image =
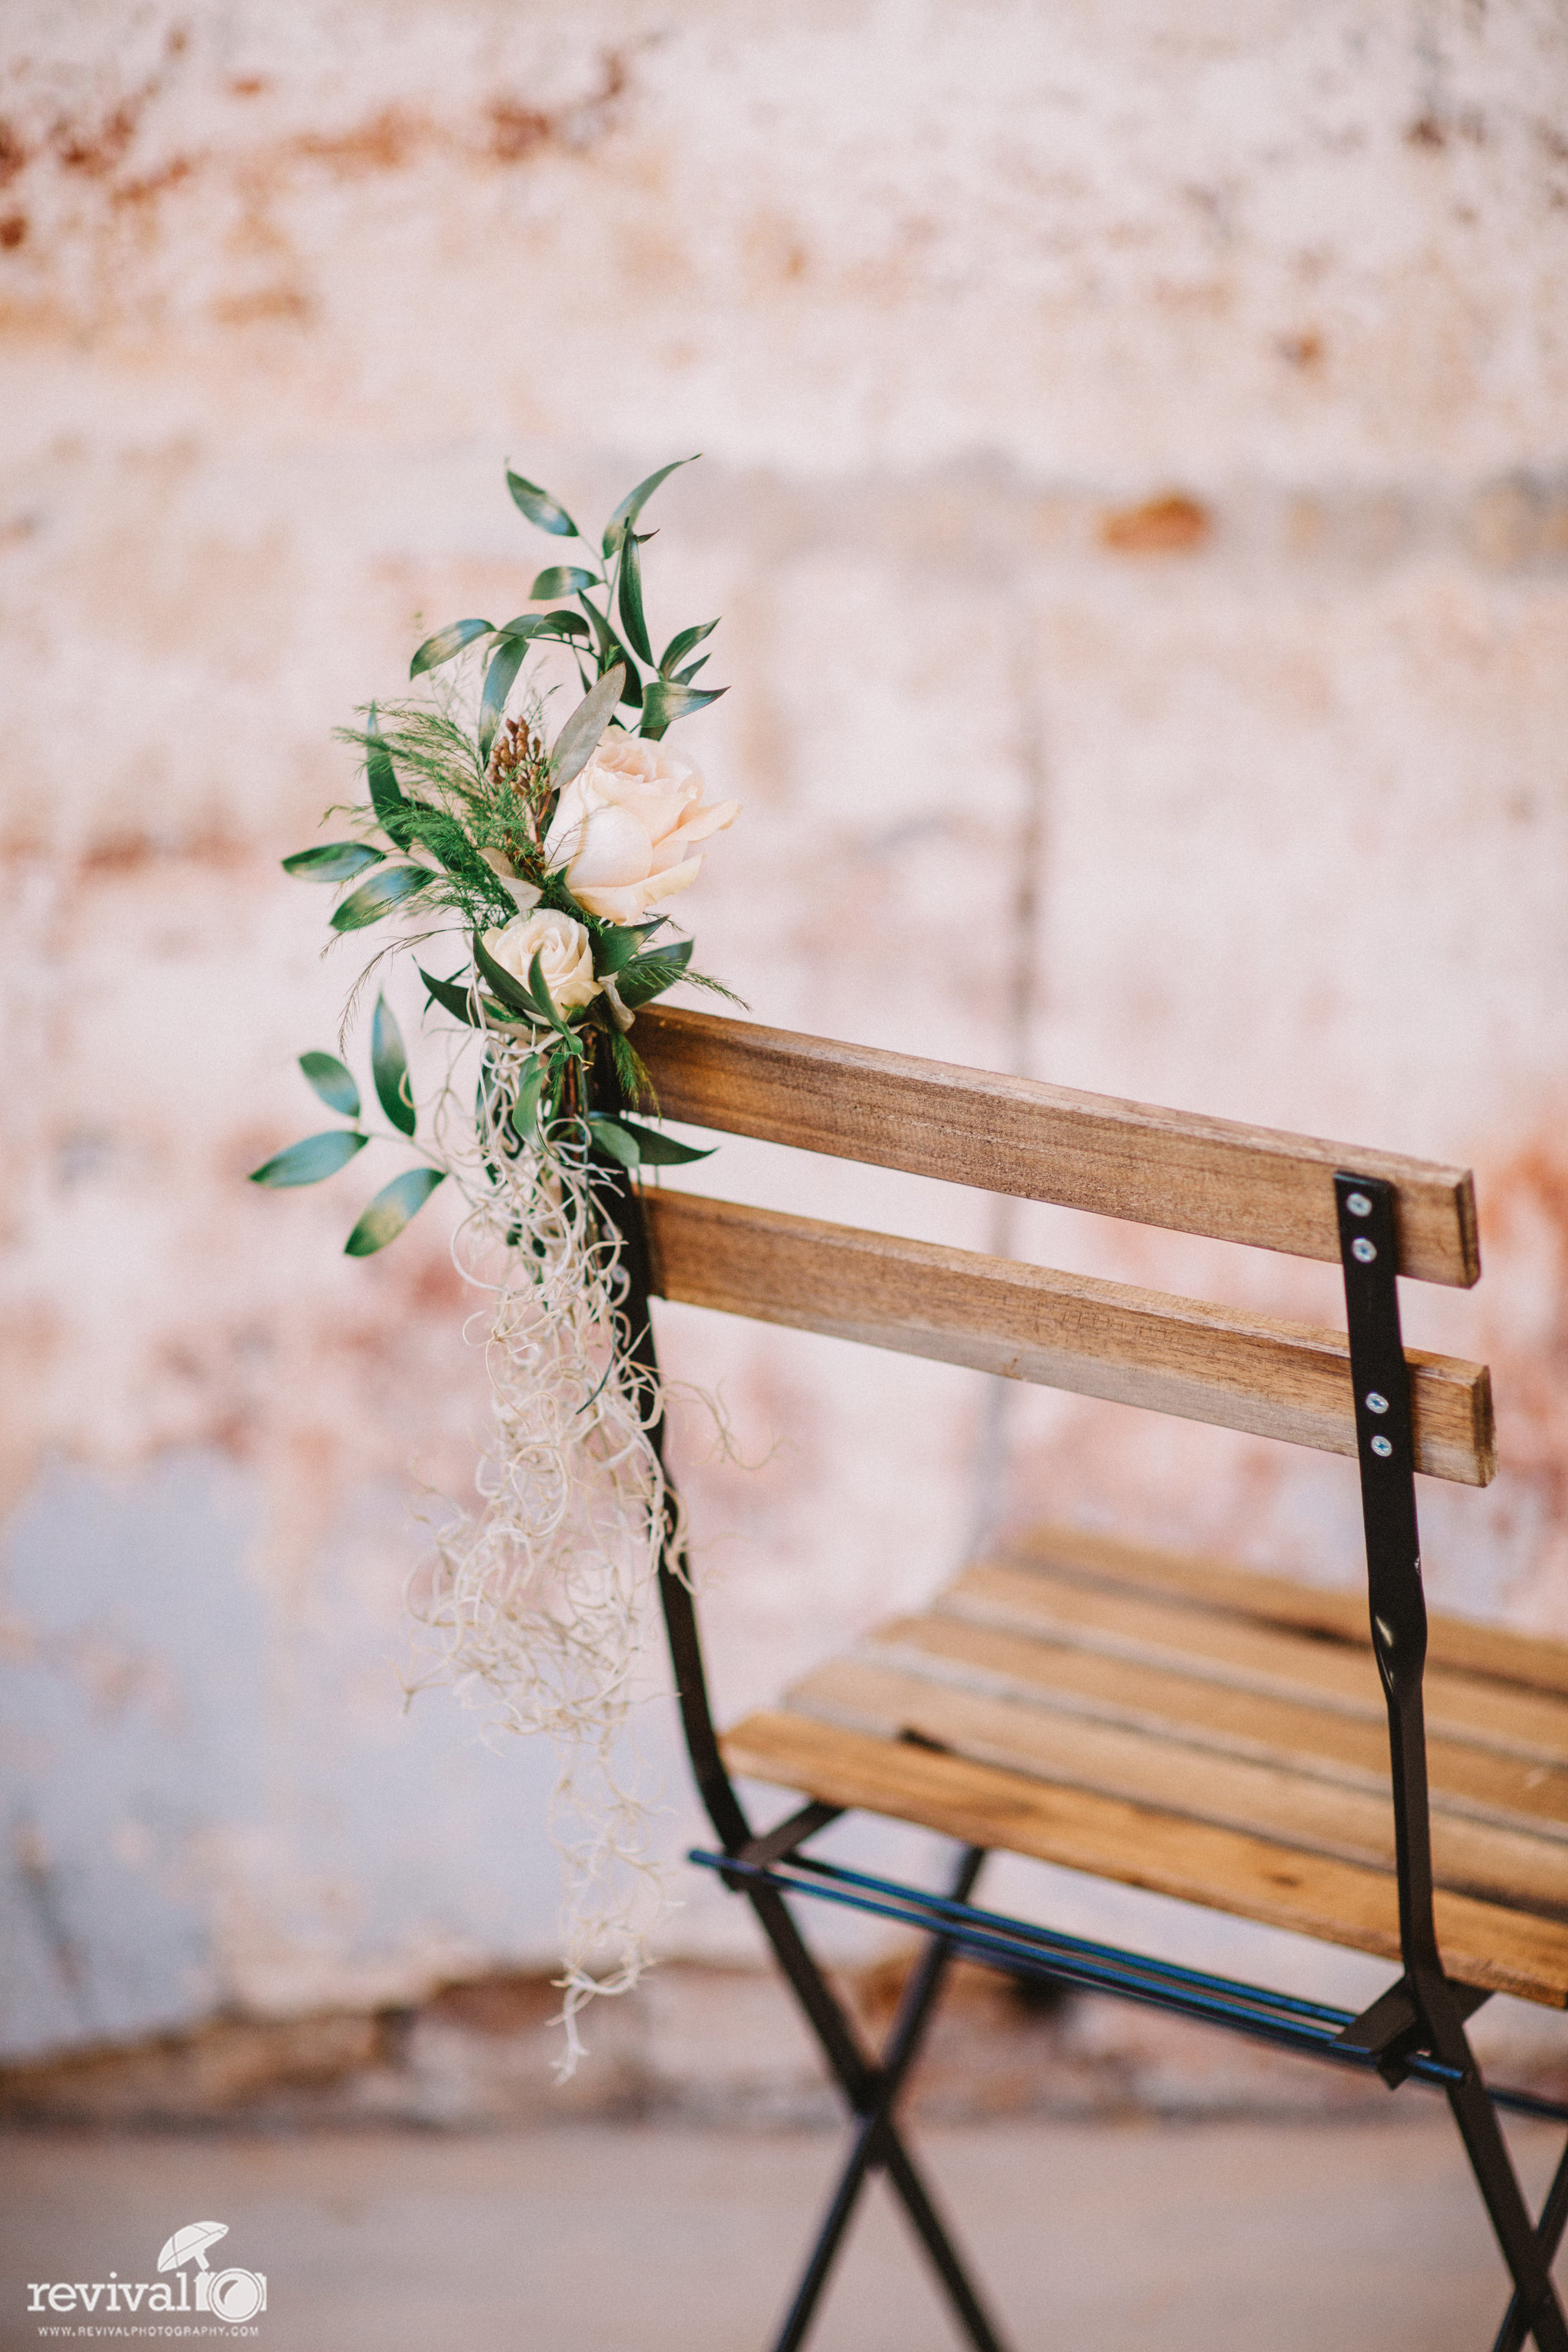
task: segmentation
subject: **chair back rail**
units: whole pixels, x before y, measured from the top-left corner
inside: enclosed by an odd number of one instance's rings
[[[802,1328],[1345,1454],[1358,1451],[1348,1344],[1344,1334],[1012,1261],[674,1192],[645,1192],[654,1290],[664,1298]],[[1432,1476],[1485,1486],[1495,1472],[1489,1373],[1484,1366],[1409,1349],[1416,1466]]]
[[[664,1115],[683,1122],[1114,1217],[1338,1263],[1340,1249],[1332,1178],[1337,1168],[1387,1180],[1398,1187],[1399,1273],[1446,1285],[1469,1286],[1480,1273],[1472,1178],[1468,1171],[782,1031],[689,1011],[650,1007],[639,1014],[635,1041],[652,1075]]]

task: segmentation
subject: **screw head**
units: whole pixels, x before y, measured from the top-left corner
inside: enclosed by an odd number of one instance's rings
[[[1364,1401],[1367,1410],[1375,1414],[1381,1415],[1385,1413],[1390,1410],[1388,1401],[1380,1391],[1373,1391],[1366,1394]]]
[[[1357,1217],[1366,1217],[1372,1213],[1373,1203],[1369,1196],[1357,1190],[1346,1195],[1345,1205],[1349,1213]]]
[[[1391,1456],[1394,1449],[1390,1439],[1381,1434],[1376,1434],[1370,1441],[1372,1453],[1382,1460]]]
[[[1352,1257],[1359,1263],[1365,1265],[1373,1262],[1377,1254],[1375,1244],[1365,1236],[1358,1235],[1352,1241],[1351,1246]]]

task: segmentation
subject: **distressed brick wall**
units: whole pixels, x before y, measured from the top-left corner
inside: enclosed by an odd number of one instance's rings
[[[485,1751],[443,1697],[398,1712],[399,1605],[418,1482],[460,1488],[482,1396],[436,1205],[384,1259],[345,1264],[340,1239],[375,1178],[267,1198],[242,1173],[311,1121],[292,1055],[331,1042],[347,967],[318,962],[322,900],[276,872],[352,778],[331,729],[400,679],[421,622],[519,604],[539,550],[500,490],[508,457],[592,515],[668,456],[705,451],[651,511],[654,624],[725,613],[714,668],[733,691],[686,740],[745,814],[688,903],[705,956],[767,1021],[1476,1163],[1486,1213],[1482,1291],[1414,1304],[1412,1337],[1494,1362],[1506,1469],[1490,1493],[1426,1498],[1434,1588],[1455,1606],[1568,1632],[1564,1416],[1564,817],[1568,810],[1568,31],[1552,5],[931,6],[371,0],[16,5],[5,12],[0,149],[7,1154],[5,2047],[21,2055],[181,2028],[224,2010],[269,2017],[416,2000],[442,1980],[548,1958],[555,1881],[540,1820],[548,1759]],[[1036,1513],[1114,1523],[1336,1580],[1358,1571],[1353,1478],[1345,1465],[784,1334],[761,1339],[668,1312],[671,1364],[723,1381],[752,1470],[689,1469],[725,1704],[753,1701],[855,1627],[932,1589],[985,1525]],[[729,1144],[704,1180],[723,1190],[1308,1315],[1334,1313],[1331,1275],[833,1167],[776,1169]],[[745,1948],[731,1914],[695,1889],[671,1943],[721,1959]],[[671,1851],[689,1826],[671,1754]]]

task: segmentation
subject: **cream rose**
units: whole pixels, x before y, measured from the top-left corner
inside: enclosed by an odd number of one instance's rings
[[[556,1009],[563,1014],[589,1003],[601,990],[601,982],[594,976],[591,938],[583,924],[557,910],[542,909],[518,917],[501,929],[487,930],[482,940],[488,955],[503,970],[527,986],[533,959],[538,956],[546,988]]]
[[[739,803],[702,805],[703,780],[696,764],[662,743],[616,733],[606,735],[581,772],[563,789],[544,845],[545,862],[552,871],[565,866],[568,887],[583,906],[603,919],[624,924],[636,922],[652,907],[690,885],[703,863],[695,847],[734,822]]]

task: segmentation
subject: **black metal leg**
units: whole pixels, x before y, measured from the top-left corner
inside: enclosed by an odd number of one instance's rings
[[[869,2062],[777,1893],[750,1885],[745,1890],[858,2121],[848,2159],[776,2346],[776,2352],[795,2352],[804,2340],[865,2179],[873,2167],[884,2168],[976,2352],[1003,2352],[998,2338],[972,2286],[912,2159],[899,2137],[889,2111],[921,2043],[952,1950],[945,1939],[934,1937],[900,2003],[882,2063]],[[958,1900],[967,1896],[984,1856],[973,1849],[966,1854],[955,1885]]]
[[[905,1990],[876,2074],[873,2104],[861,2114],[846,2164],[774,2352],[798,2352],[867,2177],[879,2164],[886,2167],[973,2340],[986,2352],[999,2352],[994,2332],[952,2253],[946,2234],[920,2180],[888,2126],[891,2110],[918,2051],[953,1950],[948,1939],[933,1937]],[[966,1901],[984,1857],[983,1850],[970,1849],[952,1887],[952,1900]]]
[[[986,2313],[977,2298],[921,2180],[902,2145],[889,2126],[885,2126],[881,2161],[947,2293],[963,2327],[978,2352],[1005,2352]]]
[[[1402,1337],[1397,1284],[1400,1247],[1396,1188],[1389,1181],[1341,1170],[1335,1180],[1367,1561],[1371,1637],[1387,1706],[1404,1979],[1426,2042],[1438,2059],[1461,2072],[1447,2092],[1452,2110],[1515,2288],[1523,2324],[1542,2352],[1568,2352],[1568,2329],[1551,2279],[1542,2239],[1531,2221],[1496,2116],[1468,2044],[1458,1999],[1445,1977],[1436,1937],[1422,1686],[1427,1636],[1415,1482],[1415,1460],[1408,1365]]]
[[[1545,2200],[1535,2233],[1542,2261],[1550,2270],[1568,2220],[1568,2147],[1565,2147]],[[1516,2287],[1492,2352],[1521,2352],[1530,2329],[1523,2301]]]
[[[1568,2352],[1568,2329],[1550,2276],[1550,2256],[1530,2219],[1496,2116],[1478,2073],[1448,2092],[1450,2104],[1508,2267],[1515,2282],[1515,2301],[1521,2303],[1526,2331],[1534,2334],[1540,2352]]]

